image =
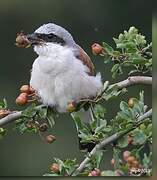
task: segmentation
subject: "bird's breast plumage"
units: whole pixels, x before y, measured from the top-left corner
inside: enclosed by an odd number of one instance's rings
[[[37,92],[41,99],[42,103],[51,106],[55,106],[59,112],[65,112],[67,107],[68,102],[73,101],[77,101],[83,98],[88,98],[96,95],[98,91],[102,86],[101,79],[100,75],[95,76],[91,76],[88,74],[89,68],[85,65],[78,59],[76,57],[74,53],[70,48],[62,46],[55,44],[49,44],[39,47],[35,47],[34,51],[35,50],[39,56],[34,62],[33,64],[31,76],[30,84]]]

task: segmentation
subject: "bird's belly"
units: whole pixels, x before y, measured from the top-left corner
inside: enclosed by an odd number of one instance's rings
[[[33,66],[31,77],[30,84],[37,92],[43,104],[51,106],[55,106],[59,112],[64,112],[66,111],[68,102],[75,101],[77,101],[83,98],[87,98],[95,96],[98,91],[101,87],[102,85],[100,76],[88,76],[88,74],[82,71],[77,71],[76,69],[70,68],[69,70],[61,72],[55,75],[53,74],[49,74],[42,71],[41,70],[36,64],[35,66]]]

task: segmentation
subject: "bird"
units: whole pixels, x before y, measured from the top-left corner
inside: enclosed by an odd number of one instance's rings
[[[31,34],[26,35],[27,39],[33,47],[35,52],[38,56],[34,61],[32,67],[30,81],[30,85],[36,92],[39,99],[44,105],[55,108],[58,112],[62,113],[67,112],[67,107],[68,103],[73,102],[77,102],[83,99],[88,98],[92,98],[96,96],[98,92],[102,89],[102,82],[100,73],[95,74],[94,66],[90,58],[87,54],[74,40],[71,34],[64,28],[60,26],[53,23],[48,23],[42,25]]]

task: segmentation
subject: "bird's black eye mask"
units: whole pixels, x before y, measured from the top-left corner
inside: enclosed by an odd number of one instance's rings
[[[37,38],[42,40],[46,42],[52,42],[60,44],[63,46],[65,45],[65,41],[61,38],[56,35],[55,35],[51,33],[52,34],[46,34],[36,33],[34,34],[38,37]]]

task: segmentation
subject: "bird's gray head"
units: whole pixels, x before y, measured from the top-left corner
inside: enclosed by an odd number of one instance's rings
[[[63,46],[75,46],[75,40],[74,42],[73,38],[69,32],[62,27],[53,23],[49,23],[41,26],[32,34],[28,34],[27,36],[28,40],[32,42],[32,45],[39,45],[48,43],[52,43],[59,44]]]

